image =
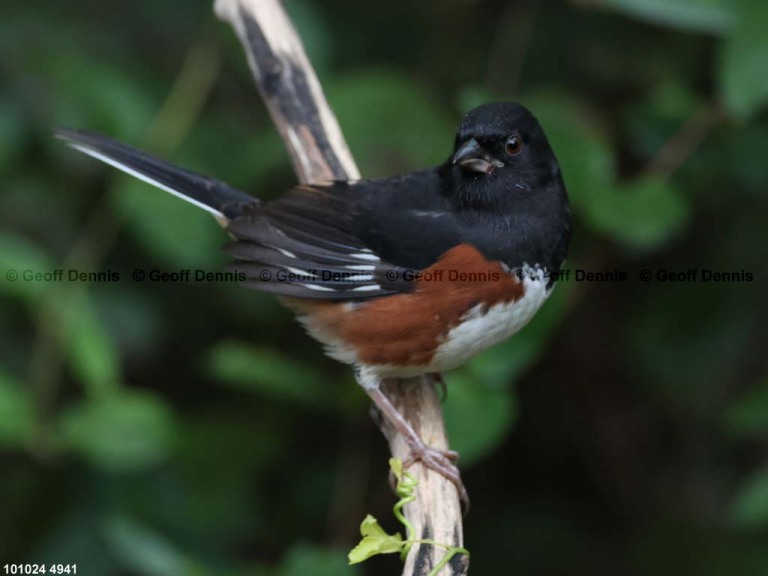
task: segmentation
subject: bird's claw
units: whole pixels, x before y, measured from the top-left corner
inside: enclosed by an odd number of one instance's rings
[[[437,449],[427,446],[420,442],[410,444],[410,454],[403,463],[403,469],[405,470],[417,462],[421,462],[422,465],[433,470],[454,484],[458,491],[465,513],[469,510],[469,497],[465,487],[461,479],[460,472],[456,464],[459,460],[459,456],[458,452],[451,450],[443,450]]]

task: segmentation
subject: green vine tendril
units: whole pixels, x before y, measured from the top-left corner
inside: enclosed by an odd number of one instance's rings
[[[363,537],[361,541],[348,555],[350,565],[361,562],[375,555],[400,552],[403,562],[413,545],[420,544],[436,546],[447,550],[446,554],[430,572],[427,576],[434,576],[458,554],[470,555],[466,548],[452,546],[429,539],[416,539],[414,525],[403,515],[403,509],[406,504],[413,502],[416,498],[415,489],[418,484],[418,480],[413,474],[403,471],[402,462],[398,459],[393,458],[389,460],[390,468],[397,479],[396,492],[399,499],[393,508],[394,517],[405,527],[406,540],[398,533],[391,535],[384,531],[373,516],[369,515],[362,522],[360,530]]]

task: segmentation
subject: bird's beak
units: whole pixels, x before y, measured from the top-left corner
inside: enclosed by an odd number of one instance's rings
[[[493,159],[480,145],[474,138],[462,144],[453,157],[453,164],[458,165],[465,170],[488,174],[490,174],[503,163]]]

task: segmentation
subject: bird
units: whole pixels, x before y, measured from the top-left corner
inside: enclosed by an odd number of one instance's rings
[[[245,286],[275,295],[294,312],[308,333],[323,345],[328,356],[352,366],[357,381],[380,412],[404,436],[410,450],[407,466],[418,460],[455,483],[464,501],[469,502],[457,465],[457,453],[428,447],[382,392],[381,384],[388,379],[440,374],[462,364],[480,352],[514,335],[532,319],[554,289],[571,240],[571,213],[561,168],[539,122],[527,108],[516,102],[490,102],[470,110],[461,120],[452,150],[445,161],[432,168],[381,179],[322,182],[298,185],[267,203],[222,181],[179,167],[101,135],[81,130],[59,129],[54,134],[71,147],[212,213],[223,225],[232,240],[222,248],[234,259],[229,267],[240,275]]]

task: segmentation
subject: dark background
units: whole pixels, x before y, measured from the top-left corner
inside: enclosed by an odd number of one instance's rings
[[[474,505],[465,525],[474,574],[555,575],[768,575],[768,370],[766,366],[766,224],[768,216],[768,10],[765,0],[400,1],[295,0],[287,3],[364,176],[384,176],[444,161],[462,112],[491,99],[518,99],[538,115],[561,162],[574,209],[575,231],[568,267],[626,273],[624,282],[563,282],[532,324],[513,339],[447,376],[446,418]],[[396,556],[376,558],[358,568],[345,565],[366,512],[396,530],[386,478],[388,452],[348,369],[329,360],[272,298],[225,283],[135,282],[132,270],[221,269],[225,235],[207,214],[65,148],[50,137],[53,126],[72,126],[100,131],[270,199],[295,182],[288,159],[257,95],[238,42],[228,26],[215,20],[208,1],[103,2],[39,0],[5,5],[0,23],[0,363],[0,562],[78,563],[78,574],[272,576],[400,573]],[[119,282],[9,281],[8,270],[49,272],[58,268],[117,273]],[[749,272],[752,282],[639,281],[643,270]]]

